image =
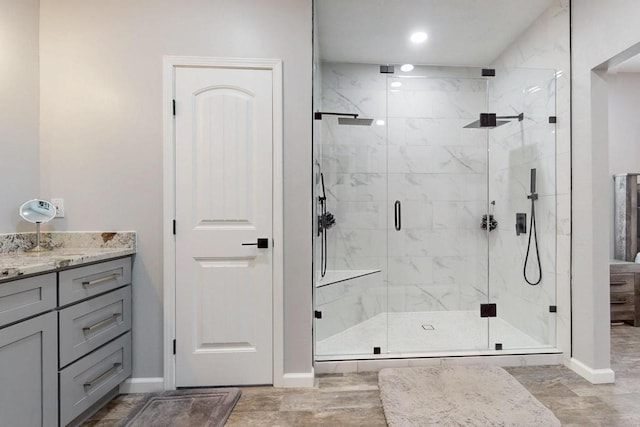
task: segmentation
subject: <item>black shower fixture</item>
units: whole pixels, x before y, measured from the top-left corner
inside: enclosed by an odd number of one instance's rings
[[[537,179],[536,169],[532,168],[530,171],[530,193],[527,197],[531,202],[530,228],[526,254],[523,269],[523,275],[526,282],[530,285],[534,286],[539,284],[542,279],[542,270],[538,244],[537,233],[535,209],[535,201],[538,200],[538,194],[536,191],[536,183]],[[535,251],[537,264],[538,276],[537,280],[533,279],[530,280],[527,274],[527,264],[528,264],[532,241],[532,236],[535,247]]]
[[[466,128],[494,128],[508,123],[513,120],[523,121],[524,117],[524,113],[519,113],[518,115],[506,116],[498,116],[494,113],[480,113],[479,120],[473,122],[463,127]]]
[[[338,116],[338,123],[341,125],[348,125],[369,126],[373,123],[373,119],[365,118],[359,118],[359,114],[355,113],[346,113],[324,112],[314,112],[314,120],[322,120],[322,115],[329,115]]]

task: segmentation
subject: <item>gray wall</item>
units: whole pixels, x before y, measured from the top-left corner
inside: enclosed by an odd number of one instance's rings
[[[55,227],[70,230],[137,230],[139,246],[134,268],[134,377],[162,377],[162,266],[162,178],[162,55],[183,55],[229,57],[282,58],[284,66],[284,185],[285,240],[284,245],[285,373],[310,373],[312,364],[311,309],[311,226],[311,172],[312,14],[310,0],[234,0],[192,0],[188,2],[169,0],[116,0],[105,2],[78,0],[41,0],[41,155],[43,196],[64,197],[67,216]]]
[[[39,157],[38,124],[39,114],[38,29],[39,0],[0,0],[0,92],[2,101],[0,103],[0,159],[2,163],[0,171],[0,233],[11,233],[20,230],[30,230],[34,228],[20,219],[18,212],[19,205],[28,199],[39,197]]]
[[[573,231],[572,235],[573,329],[573,357],[593,369],[608,369],[610,365],[609,286],[608,270],[609,248],[609,227],[602,226],[609,223],[610,205],[601,201],[609,201],[611,186],[608,158],[608,131],[607,126],[608,106],[607,83],[594,71],[596,67],[640,41],[640,26],[636,25],[640,17],[640,4],[626,0],[573,0],[572,5],[572,103],[573,107],[572,134],[572,207]]]

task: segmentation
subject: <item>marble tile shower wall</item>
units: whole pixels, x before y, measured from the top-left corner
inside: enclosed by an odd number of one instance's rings
[[[552,336],[555,331],[559,335],[555,338],[549,338],[547,342],[555,345],[564,352],[567,361],[571,353],[571,298],[570,294],[571,220],[571,142],[570,131],[571,127],[570,98],[570,0],[553,0],[547,10],[509,47],[490,65],[496,69],[531,68],[555,70],[555,89],[556,93],[555,112],[558,120],[555,126],[556,204],[556,231],[555,280],[558,311],[554,318],[557,323],[555,330],[551,326],[548,337]],[[530,316],[523,316],[522,320],[532,327],[537,323],[547,321],[546,313],[539,312]],[[535,289],[527,288],[521,292],[530,294],[526,299],[531,300],[544,295]],[[543,282],[553,280],[553,273],[543,275]],[[529,331],[532,336],[537,334],[533,331]],[[508,314],[509,319],[516,317]],[[525,182],[524,189],[528,188]]]
[[[381,268],[388,286],[388,311],[475,310],[481,300],[486,300],[486,235],[479,227],[481,216],[486,210],[486,133],[463,129],[464,125],[478,118],[478,112],[486,110],[486,81],[482,79],[466,79],[466,70],[425,67],[417,72],[433,77],[417,79],[388,79],[373,65],[324,63],[322,104],[325,111],[351,112],[385,121],[384,125],[361,126],[339,126],[336,120],[323,120],[322,159],[328,196],[328,209],[336,215],[337,225],[329,231],[329,270]],[[402,231],[393,230],[393,204],[396,199],[402,203]],[[400,80],[402,86],[387,93],[387,84]],[[445,78],[453,73],[463,74],[459,77]]]
[[[500,226],[490,234],[490,268],[489,275],[491,300],[497,303],[500,317],[543,344],[555,344],[555,314],[549,312],[549,305],[555,305],[556,285],[556,158],[555,125],[549,123],[549,116],[555,115],[556,90],[554,70],[513,69],[509,70],[497,70],[497,77],[491,81],[490,96],[490,109],[502,115],[524,114],[525,119],[521,122],[515,121],[489,132],[490,142],[490,199],[496,201],[495,214]],[[523,269],[529,235],[531,201],[527,197],[530,192],[530,171],[533,167],[537,172],[537,190],[539,197],[535,204],[538,246],[541,262],[543,279],[539,285],[533,286],[526,283],[523,276]],[[517,236],[513,227],[516,212],[527,213],[527,233]],[[538,275],[534,242],[532,242],[527,272],[529,279],[535,281]],[[496,336],[494,341],[501,342],[508,349],[509,343]]]

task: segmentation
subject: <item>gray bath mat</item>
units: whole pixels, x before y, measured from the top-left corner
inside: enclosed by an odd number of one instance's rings
[[[150,394],[143,399],[126,419],[121,422],[119,426],[132,427],[170,427],[212,427],[223,426],[241,395],[240,388],[212,388],[208,389],[195,389],[172,391]]]
[[[530,394],[519,382],[502,368],[490,366],[441,366],[437,367],[389,368],[379,371],[379,385],[384,412],[390,427],[427,426],[469,426],[552,427],[561,425],[555,415]]]

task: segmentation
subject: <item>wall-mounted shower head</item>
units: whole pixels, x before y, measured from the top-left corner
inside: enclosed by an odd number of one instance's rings
[[[494,113],[481,113],[479,119],[463,127],[465,128],[482,129],[489,129],[501,126],[508,123],[512,120],[522,121],[524,118],[523,112],[517,115],[511,116],[498,116]]]
[[[324,112],[314,112],[314,120],[322,120],[322,115],[330,115],[339,116],[338,121],[339,125],[350,125],[369,126],[373,123],[373,119],[363,118],[358,118],[359,114],[355,113],[346,113]]]
[[[373,119],[365,118],[353,118],[339,117],[337,122],[341,125],[350,125],[365,126],[369,126],[373,123]]]

